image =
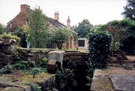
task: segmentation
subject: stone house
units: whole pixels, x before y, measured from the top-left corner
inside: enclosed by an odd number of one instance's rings
[[[20,11],[18,15],[7,23],[7,32],[13,32],[15,29],[24,25],[27,25],[27,17],[30,13],[30,12],[34,10],[30,9],[30,6],[26,4],[22,4],[20,7]],[[55,18],[51,18],[47,16],[46,17],[46,21],[47,21],[49,26],[48,29],[49,30],[50,30],[54,27],[65,27],[70,28],[70,17],[68,16],[67,22],[67,26],[63,24],[60,22],[59,21],[59,12],[55,12],[54,17]],[[77,43],[76,46],[74,42],[73,44],[74,40],[72,33],[69,37],[69,40],[67,44],[66,42],[66,46],[69,48],[77,48]],[[52,46],[48,44],[48,47],[50,47]]]

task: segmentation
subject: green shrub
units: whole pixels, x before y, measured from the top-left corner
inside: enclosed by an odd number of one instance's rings
[[[19,70],[23,70],[27,69],[27,67],[28,61],[23,60],[20,56],[19,54],[15,53],[13,56],[14,60],[13,58],[14,63],[12,64],[13,68]]]
[[[47,58],[43,58],[40,63],[40,66],[44,68],[47,66],[48,62],[47,60],[49,60]]]
[[[71,72],[73,71],[67,68],[63,69],[64,68],[57,70],[56,76],[56,80],[58,88],[60,91],[69,91],[74,87],[78,86],[78,84],[75,78],[75,76],[73,72]]]
[[[13,68],[12,65],[9,64],[0,69],[0,74],[3,73],[11,73]]]
[[[19,43],[21,47],[26,47],[27,45],[26,37],[26,33],[23,27],[20,27],[18,28],[12,32],[11,33],[11,34],[19,37],[20,39],[20,43]]]
[[[26,61],[18,61],[13,64],[14,69],[21,70],[26,70],[27,68],[27,66],[28,62]]]
[[[0,34],[4,33],[6,28],[3,24],[0,24]]]
[[[32,68],[30,73],[33,74],[33,78],[35,78],[36,74],[39,74],[41,70],[39,69],[41,68],[34,67],[36,68]]]
[[[9,33],[2,33],[4,34],[0,35],[0,38],[5,39],[14,39],[18,42],[16,43],[19,43],[21,39],[18,37]]]
[[[42,87],[37,86],[33,83],[28,83],[29,86],[30,84],[32,91],[42,91],[41,88]]]
[[[111,41],[111,36],[107,35],[103,33],[101,33],[99,34],[93,35],[89,37],[89,53],[90,51],[89,56],[89,62],[90,66],[92,66],[94,68],[102,68],[106,67],[107,63],[107,59],[110,51]]]

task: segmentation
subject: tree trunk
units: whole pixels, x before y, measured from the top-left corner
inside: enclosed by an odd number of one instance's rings
[[[35,78],[35,74],[33,74],[33,78]]]
[[[62,44],[58,43],[57,44],[58,49],[62,50],[60,49],[62,49]]]

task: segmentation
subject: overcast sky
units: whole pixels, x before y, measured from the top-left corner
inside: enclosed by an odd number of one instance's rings
[[[119,20],[123,19],[123,16],[121,14],[124,10],[123,8],[126,4],[126,0],[0,0],[0,23],[3,23],[1,24],[6,25],[8,21],[9,21],[12,19],[19,13],[20,9],[20,5],[22,4],[26,4],[30,5],[31,9],[33,9],[38,6],[40,6],[40,9],[42,9],[43,13],[47,15],[49,17],[54,17],[54,13],[55,11],[59,11],[60,16],[59,17],[59,21],[63,23],[64,24],[66,24],[67,18],[69,15],[71,19],[71,25],[76,25],[84,19],[88,19],[89,20],[91,24],[95,25],[100,24],[104,24],[112,20]]]

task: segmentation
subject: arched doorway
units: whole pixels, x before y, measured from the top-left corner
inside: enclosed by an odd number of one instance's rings
[[[71,35],[70,40],[70,48],[73,48],[73,37]]]

